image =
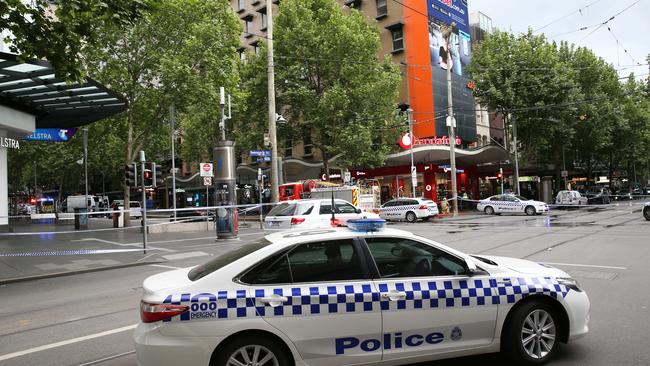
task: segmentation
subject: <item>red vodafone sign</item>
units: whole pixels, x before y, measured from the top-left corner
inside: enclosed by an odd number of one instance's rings
[[[200,166],[200,176],[203,177],[212,177],[213,175],[213,164],[211,163],[201,163]]]
[[[426,138],[421,138],[415,137],[412,139],[409,133],[407,132],[399,139],[398,143],[403,149],[407,149],[411,147],[411,142],[413,141],[413,146],[432,145],[449,145],[449,139],[447,136]],[[456,138],[455,145],[461,145],[462,142],[460,138]]]

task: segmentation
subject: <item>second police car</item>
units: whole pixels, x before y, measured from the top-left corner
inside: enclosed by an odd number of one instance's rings
[[[559,344],[587,335],[590,303],[586,294],[564,271],[542,264],[513,258],[470,256],[443,245],[401,230],[383,229],[383,220],[355,220],[349,225],[360,225],[356,229],[330,228],[275,233],[197,266],[154,275],[144,280],[140,322],[135,331],[137,361],[141,366],[188,365],[245,365],[272,366],[299,365],[326,366],[360,364],[393,365],[501,351],[516,363],[533,365],[547,362],[557,350]]]
[[[437,205],[433,200],[422,198],[398,198],[387,202],[382,205],[379,210],[379,215],[382,219],[389,220],[394,220],[398,221],[405,220],[409,222],[415,222],[419,219],[426,221],[434,217],[439,214]]]
[[[527,215],[534,215],[548,212],[549,208],[545,202],[531,200],[524,197],[511,194],[504,194],[502,195],[495,195],[479,201],[477,205],[477,210],[481,211],[489,215],[505,213],[524,213]]]

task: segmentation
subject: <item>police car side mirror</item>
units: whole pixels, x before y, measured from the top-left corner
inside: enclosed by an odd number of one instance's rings
[[[477,268],[471,258],[467,257],[465,258],[466,270],[468,276],[472,276],[476,274],[477,272]]]
[[[357,208],[355,209],[355,213],[359,214],[363,211],[361,209]]]

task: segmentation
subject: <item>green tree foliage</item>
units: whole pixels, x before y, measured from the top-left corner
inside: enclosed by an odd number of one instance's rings
[[[632,78],[622,85],[616,70],[588,49],[563,43],[549,43],[543,35],[533,35],[532,31],[516,36],[506,32],[495,31],[475,48],[470,72],[477,85],[476,96],[491,108],[508,114],[517,121],[518,135],[524,164],[533,165],[554,164],[558,173],[563,164],[562,151],[566,152],[568,167],[574,162],[590,176],[595,169],[608,170],[610,177],[614,171],[640,158],[639,151],[643,156],[644,137],[648,130],[648,119],[642,104],[643,86]]]
[[[23,59],[32,58],[45,58],[55,67],[57,76],[72,80],[82,80],[85,75],[85,67],[81,56],[86,46],[97,44],[101,30],[106,26],[119,25],[129,26],[154,5],[157,0],[71,0],[59,1],[53,6],[51,1],[39,0],[28,2],[17,0],[0,0],[0,30],[9,30],[14,36],[3,41],[10,43],[11,52],[20,54]]]
[[[395,130],[390,128],[398,122],[395,105],[401,76],[395,65],[387,59],[379,60],[377,56],[380,47],[377,27],[368,23],[361,13],[353,9],[346,15],[335,0],[288,0],[283,2],[275,21],[274,38],[277,105],[282,107],[282,112],[289,125],[281,127],[281,134],[294,141],[302,139],[304,134],[310,134],[314,144],[323,154],[326,169],[330,159],[338,155],[336,162],[341,167],[375,166],[382,164],[395,140]],[[242,108],[254,118],[253,124],[238,127],[239,136],[250,132],[254,138],[243,138],[247,145],[262,136],[259,132],[266,130],[265,104],[265,60],[266,54],[263,50],[259,57],[251,56],[242,73],[254,78],[244,80],[245,104]]]

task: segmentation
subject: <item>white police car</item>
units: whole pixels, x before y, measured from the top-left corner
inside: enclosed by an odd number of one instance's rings
[[[140,322],[134,333],[138,363],[143,366],[186,365],[224,366],[229,365],[301,365],[322,366],[359,364],[394,365],[498,351],[504,351],[515,363],[538,364],[547,361],[556,352],[559,343],[579,338],[588,332],[589,302],[587,295],[564,271],[542,264],[512,258],[471,256],[405,231],[383,228],[383,220],[353,220],[349,225],[360,225],[359,232],[345,227],[275,233],[198,266],[154,275],[144,280]]]
[[[439,214],[437,205],[433,200],[421,198],[399,198],[387,202],[379,208],[379,215],[382,219],[389,220],[405,220],[409,222],[415,222],[419,219],[426,221]]]
[[[264,220],[264,229],[268,231],[276,231],[292,229],[309,229],[327,227],[332,227],[332,199],[302,199],[282,202],[273,208],[267,215]],[[347,201],[340,199],[334,199],[335,215],[336,222],[344,226],[349,219],[376,219],[380,217],[376,214],[371,212],[364,212]]]
[[[542,214],[549,211],[547,203],[528,199],[524,197],[510,194],[505,194],[503,195],[496,195],[480,200],[476,209],[490,215],[497,213],[524,213],[528,215]]]

